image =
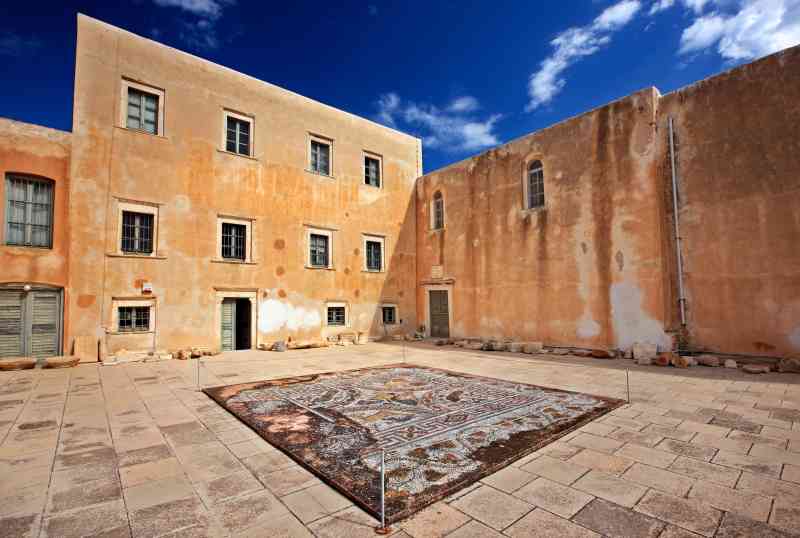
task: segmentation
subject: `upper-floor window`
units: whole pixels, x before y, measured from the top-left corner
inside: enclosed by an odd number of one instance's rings
[[[317,137],[313,137],[310,142],[310,170],[318,174],[331,176],[331,151],[332,145],[330,142]]]
[[[142,213],[123,210],[122,215],[121,246],[121,250],[125,253],[151,254],[153,250],[154,224],[154,214],[148,213]]]
[[[382,272],[384,269],[384,252],[385,238],[381,236],[365,235],[364,240],[365,265],[364,270],[371,272]]]
[[[224,147],[226,151],[246,156],[253,156],[252,150],[253,118],[227,111],[224,114],[225,124],[225,138]]]
[[[434,195],[432,205],[432,229],[436,230],[444,228],[444,200],[441,191],[437,191]]]
[[[377,187],[381,187],[381,160],[378,156],[364,155],[364,169],[365,173],[364,178],[364,183],[370,186]]]
[[[541,161],[535,160],[528,165],[525,188],[526,209],[531,209],[543,207],[545,203],[544,190],[544,178],[543,167]]]
[[[125,79],[122,79],[121,125],[127,128],[155,135],[163,135],[164,101],[164,90],[148,86]]]
[[[16,175],[6,175],[6,244],[13,245],[44,247],[52,247],[53,184],[51,181]]]
[[[330,263],[330,236],[321,234],[311,233],[309,237],[310,244],[309,249],[309,254],[310,266],[315,267],[329,267]]]
[[[227,222],[222,222],[222,249],[221,254],[223,259],[232,259],[244,261],[246,258],[246,226],[243,224],[238,224]]]

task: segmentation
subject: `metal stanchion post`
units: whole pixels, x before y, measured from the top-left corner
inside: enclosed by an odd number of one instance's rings
[[[627,401],[629,404],[631,403],[630,394],[629,371],[630,370],[626,369],[626,379],[627,397]]]
[[[387,535],[391,532],[390,528],[386,526],[385,519],[385,450],[381,449],[380,487],[381,520],[381,526],[375,529],[376,534]]]
[[[197,390],[200,390],[200,359],[199,356],[196,360],[196,366],[197,364],[196,371],[196,386]]]

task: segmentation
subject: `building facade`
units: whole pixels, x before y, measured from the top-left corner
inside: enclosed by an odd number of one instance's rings
[[[79,15],[72,133],[66,133],[6,120],[0,121],[3,237],[0,249],[0,356],[70,353],[77,337],[109,352],[202,346],[225,350],[248,349],[279,340],[317,340],[358,333],[372,338],[418,331],[437,337],[515,338],[568,346],[628,348],[635,343],[760,355],[800,352],[800,161],[794,126],[800,123],[800,49],[790,49],[664,96],[652,87],[424,176],[420,140],[84,16]]]

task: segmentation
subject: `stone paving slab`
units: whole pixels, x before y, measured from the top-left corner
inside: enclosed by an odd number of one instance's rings
[[[797,536],[800,519],[800,374],[752,375],[712,368],[676,369],[634,366],[631,361],[487,353],[421,344],[406,345],[406,360],[420,365],[625,399],[625,368],[629,368],[633,401],[398,524],[392,530],[396,538],[526,536],[587,537],[606,536],[655,536],[663,538],[764,536],[778,538]],[[104,367],[92,363],[61,370],[32,370],[0,373],[0,536],[58,537],[81,536],[288,536],[373,537],[376,521],[272,447],[197,390],[195,363],[189,360]],[[327,371],[369,367],[398,362],[399,346],[375,343],[363,346],[297,351],[288,353],[234,352],[202,361],[201,385],[210,386]]]

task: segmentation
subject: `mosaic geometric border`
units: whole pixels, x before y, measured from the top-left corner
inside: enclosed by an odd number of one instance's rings
[[[501,469],[625,403],[615,399],[403,363],[206,388],[204,392],[282,452],[380,520],[380,449],[386,453],[386,523],[393,523]]]

